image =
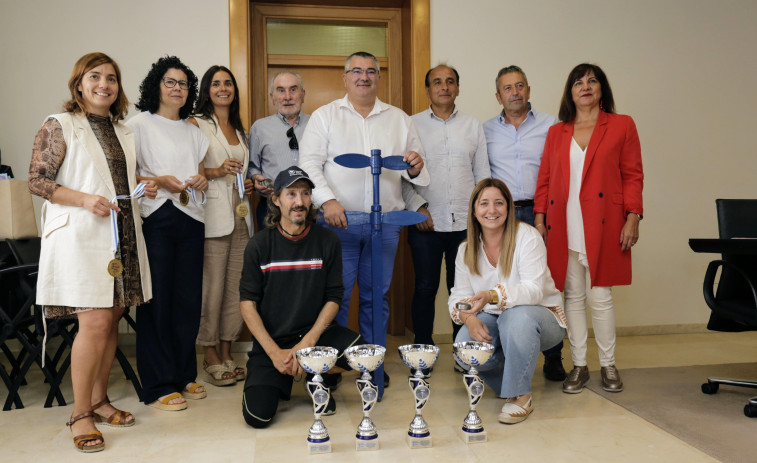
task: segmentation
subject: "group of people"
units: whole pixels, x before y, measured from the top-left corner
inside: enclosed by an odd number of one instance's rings
[[[496,97],[504,110],[484,124],[455,107],[460,85],[458,70],[443,64],[428,70],[425,83],[431,107],[411,117],[377,98],[381,66],[373,55],[361,51],[347,57],[343,78],[346,96],[307,114],[301,111],[306,92],[300,75],[287,70],[272,77],[269,94],[277,114],[255,121],[247,136],[239,114],[239,92],[233,73],[223,66],[211,66],[200,81],[177,57],[165,56],[154,63],[140,86],[139,114],[123,124],[128,105],[116,61],[99,52],[78,59],[68,83],[71,97],[60,114],[49,116],[35,138],[29,177],[30,191],[45,198],[37,303],[44,307],[46,317],[77,316],[80,328],[72,350],[73,413],[69,422],[78,451],[102,451],[105,440],[94,424],[127,427],[135,423],[133,414],[116,409],[107,398],[107,380],[116,349],[118,321],[125,307],[137,306],[137,362],[145,404],[167,412],[187,409],[187,400],[207,397],[205,387],[197,382],[196,344],[202,345],[207,383],[222,387],[244,380],[243,417],[253,427],[266,427],[275,415],[279,399],[289,399],[293,378],[302,373],[293,353],[318,344],[339,348],[373,341],[373,316],[386,331],[389,309],[387,296],[401,227],[384,224],[381,243],[383,307],[373,310],[371,298],[371,227],[353,213],[370,213],[373,200],[371,170],[343,168],[333,158],[344,153],[400,154],[409,167],[404,171],[384,170],[380,179],[382,211],[413,210],[428,217],[408,232],[416,276],[412,313],[416,343],[433,344],[434,303],[444,257],[454,340],[492,342],[497,352],[480,370],[497,395],[506,398],[499,420],[508,424],[524,420],[533,410],[530,387],[539,351],[545,352],[545,376],[563,382],[564,392],[579,393],[589,379],[586,358],[586,304],[591,305],[604,389],[620,392],[623,385],[614,361],[615,331],[610,286],[631,283],[630,249],[638,238],[643,177],[638,136],[632,118],[615,114],[610,84],[599,66],[582,64],[570,72],[557,119],[531,109],[526,74],[516,66],[504,67],[496,77]],[[230,346],[238,337],[244,322],[255,339],[245,368],[234,363]],[[350,292],[356,281],[360,292],[359,334],[347,329]],[[567,376],[561,362],[562,340],[568,332],[574,367]],[[342,356],[324,382],[334,388],[349,365]],[[248,197],[254,189],[262,198],[256,211],[251,211]],[[336,412],[333,398],[325,413]],[[253,234],[253,213],[259,230]]]

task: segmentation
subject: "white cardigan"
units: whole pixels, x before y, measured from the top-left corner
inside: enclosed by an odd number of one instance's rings
[[[96,307],[105,308],[113,306],[114,278],[107,271],[108,262],[115,257],[111,249],[110,217],[100,217],[81,207],[61,205],[45,201],[42,210],[42,239],[36,302],[41,305],[56,305],[74,307]],[[63,113],[50,116],[60,123],[67,148],[66,154],[55,179],[58,184],[73,190],[102,196],[108,199],[113,198],[116,194],[106,157],[86,117],[81,114]],[[132,211],[134,218],[143,297],[145,302],[152,298],[151,277],[141,224],[138,201],[132,198]],[[114,128],[125,155],[130,193],[136,186],[136,157],[133,133],[121,123],[113,123]]]
[[[455,264],[455,285],[448,300],[450,315],[455,323],[463,324],[457,315],[455,304],[462,301],[468,302],[468,298],[481,291],[496,290],[499,301],[498,305],[486,304],[483,311],[497,316],[507,309],[522,305],[536,305],[546,307],[552,311],[561,327],[567,328],[567,322],[562,306],[562,296],[556,288],[547,264],[545,244],[538,231],[528,224],[520,223],[517,231],[516,242],[511,271],[509,277],[504,277],[498,262],[496,268],[489,262],[483,249],[483,242],[479,251],[478,268],[482,275],[473,275],[463,260],[467,242],[463,242],[459,247]]]
[[[233,195],[238,193],[235,183],[235,176],[225,175],[225,176],[208,180],[207,201],[205,208],[205,238],[225,236],[231,234],[234,228],[234,220],[236,216],[233,206]],[[204,160],[204,168],[217,168],[227,159],[231,157],[231,148],[223,133],[218,128],[218,120],[213,116],[215,123],[199,117],[194,117],[201,131],[209,139],[209,147]],[[237,132],[237,137],[244,150],[244,164],[242,172],[245,177],[249,162],[249,152],[247,144],[244,140],[244,135]],[[248,208],[248,213],[245,219],[249,236],[252,236],[253,232],[251,217],[254,212],[250,208],[248,196],[244,194],[242,201]]]

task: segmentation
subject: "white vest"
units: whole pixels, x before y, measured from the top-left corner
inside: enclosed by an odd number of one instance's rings
[[[112,259],[110,218],[97,216],[82,207],[61,205],[45,201],[42,210],[42,242],[37,289],[37,303],[41,305],[56,305],[74,307],[113,307],[114,279],[107,271],[108,262]],[[67,148],[66,154],[55,179],[57,183],[72,190],[103,196],[109,200],[116,195],[115,189],[105,155],[86,117],[81,114],[64,113],[50,116],[60,123]],[[138,201],[132,199],[132,212],[134,216],[143,297],[145,302],[152,298],[151,278],[142,230]],[[136,186],[136,158],[133,132],[120,123],[114,123],[114,128],[125,155],[130,193]]]
[[[205,209],[205,238],[211,238],[225,236],[231,234],[234,228],[235,213],[232,195],[238,195],[238,191],[235,185],[235,176],[226,175],[208,181],[207,202]],[[210,121],[199,117],[194,117],[201,131],[209,139],[209,147],[204,159],[205,168],[217,168],[227,159],[231,156],[231,149],[225,136],[218,128],[218,122],[214,115],[215,125]],[[252,236],[252,223],[251,218],[254,213],[250,208],[248,196],[244,195],[241,202],[248,207],[248,213],[245,219],[249,236]],[[248,146],[244,141],[244,137],[237,133],[240,145],[244,148],[244,165],[242,171],[246,176],[249,160]]]

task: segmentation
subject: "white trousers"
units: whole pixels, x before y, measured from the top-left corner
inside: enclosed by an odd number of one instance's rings
[[[615,324],[615,318],[611,291],[611,287],[591,287],[591,279],[586,255],[569,249],[569,253],[564,293],[565,299],[565,311],[569,328],[568,334],[574,366],[587,366],[586,358],[588,330],[586,312],[587,305],[591,307],[591,318],[598,350],[600,366],[605,367],[615,364],[614,352],[616,343]]]

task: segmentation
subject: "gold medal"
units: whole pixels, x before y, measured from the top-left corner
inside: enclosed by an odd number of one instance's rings
[[[236,210],[236,215],[239,217],[245,217],[248,215],[249,209],[246,204],[242,203],[241,203],[237,205]]]
[[[120,276],[123,272],[123,265],[121,261],[117,259],[112,259],[108,264],[107,269],[109,274],[114,278]]]
[[[179,196],[179,201],[182,206],[187,206],[189,202],[189,194],[186,190],[182,190]]]

